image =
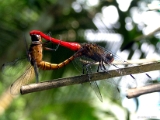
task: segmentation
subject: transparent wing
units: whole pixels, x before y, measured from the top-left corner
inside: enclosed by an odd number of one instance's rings
[[[4,75],[10,77],[12,77],[18,74],[17,71],[22,71],[20,70],[24,69],[24,66],[27,66],[25,65],[29,63],[27,59],[25,58],[17,58],[19,59],[15,59],[15,60],[11,62],[5,63],[1,66],[1,70],[3,74]]]
[[[99,86],[103,89],[101,89],[104,94],[104,96],[106,96],[114,100],[119,100],[120,98],[120,92],[118,86],[118,85],[114,80],[114,78],[110,78],[112,79],[103,80],[99,82],[100,85]]]
[[[93,81],[94,82],[90,82],[91,87],[95,93],[97,97],[98,97],[101,102],[103,102],[102,96],[99,88],[97,82]]]
[[[97,70],[97,66],[93,60],[84,56],[80,56],[82,57],[75,58],[75,61],[74,59],[73,63],[75,67],[78,71],[79,72],[82,74],[82,73],[85,74],[85,73],[88,74],[88,78],[91,88],[92,88],[96,95],[102,103],[103,99],[102,101],[102,94],[101,96],[100,90],[96,81],[92,81],[91,83],[90,78],[90,77],[89,73],[90,74],[96,71]]]
[[[96,82],[92,82],[90,81],[91,88],[93,89],[97,96],[100,100],[101,102],[102,100],[102,96],[100,90],[102,86],[104,92],[102,93],[107,93],[107,96],[112,97],[110,98],[118,99],[120,98],[120,94],[118,90],[118,86],[115,82],[115,81],[108,79],[110,80],[104,80]],[[87,57],[83,56],[82,57],[78,57],[74,62],[75,63],[75,67],[82,73],[83,70],[83,73],[88,73],[88,74],[92,73],[97,72],[97,70],[99,63],[98,62],[91,59]],[[101,69],[99,69],[99,71],[103,71],[104,73],[103,69],[106,69],[104,70],[107,72],[109,68],[113,67],[117,69],[116,70],[119,74],[123,75],[124,73],[125,72],[118,69],[121,67],[117,66],[113,66],[113,65],[109,63],[107,64],[103,64],[106,65],[105,68],[102,67],[104,66],[103,65],[99,66],[99,67],[103,68]],[[108,54],[110,52],[106,53],[106,50],[104,54]],[[89,81],[91,77],[88,75]],[[131,81],[127,81],[125,82],[129,82]],[[100,88],[99,90],[99,86],[100,84]]]
[[[122,65],[111,64],[113,63],[109,64],[113,66],[116,68],[119,68],[117,70],[118,73],[122,75],[126,72],[124,71],[120,70],[122,71],[118,70],[120,68],[122,68],[126,66],[134,67],[135,65],[130,63],[125,60],[124,60],[120,57],[111,51],[107,50],[103,48],[102,48],[105,52],[105,54],[112,53],[114,57],[114,61],[115,61],[121,64]],[[149,74],[145,73],[144,75],[144,73],[142,74],[144,79],[146,80],[147,78],[148,82],[144,81],[147,82],[143,84],[147,84],[149,82],[150,83],[151,82],[151,78]],[[130,74],[130,76],[135,80],[135,84],[137,82],[136,77],[135,79],[134,75]],[[141,73],[144,72],[139,68],[137,68],[137,72],[138,70],[140,74]],[[143,82],[143,80],[140,81]]]
[[[94,63],[97,63],[93,60],[87,57],[83,56],[76,58],[73,60],[73,64],[77,71],[81,74],[87,71],[84,71],[84,66],[86,66],[88,70],[87,73],[92,73],[97,71],[97,69],[98,65]]]
[[[21,92],[20,91],[21,86],[25,85],[31,82],[34,78],[35,74],[33,66],[30,65],[22,75],[10,86],[10,91],[12,95],[17,95]]]
[[[103,91],[103,93],[106,93],[108,97],[109,95],[109,97],[114,99],[118,99],[120,98],[120,94],[118,90],[119,90],[118,87],[118,86],[114,80],[110,79],[106,80],[102,80],[97,82],[98,81],[93,81],[91,82],[90,80],[90,85],[94,92],[101,102],[103,101],[102,96],[100,90],[101,88]],[[84,56],[83,57],[77,58],[76,61],[74,61],[77,65],[77,63],[79,64],[77,68],[77,69],[80,68],[80,71],[83,71],[84,68],[87,74],[88,73],[90,74],[94,72],[97,72],[98,63],[94,61],[93,60],[88,58]],[[106,66],[107,71],[109,67],[110,66]],[[90,79],[90,75],[88,75],[89,81]]]

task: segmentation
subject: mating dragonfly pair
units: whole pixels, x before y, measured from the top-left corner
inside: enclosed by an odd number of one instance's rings
[[[32,73],[34,72],[36,76],[36,80],[37,82],[39,81],[38,68],[44,70],[55,70],[63,67],[68,64],[72,61],[76,59],[79,59],[82,65],[83,73],[84,74],[85,70],[88,75],[88,79],[91,87],[94,91],[101,102],[102,100],[102,96],[97,83],[96,81],[91,81],[88,73],[91,73],[90,67],[94,65],[98,62],[97,72],[101,71],[105,72],[109,72],[108,71],[105,65],[113,65],[114,67],[119,68],[117,66],[111,63],[115,60],[113,59],[118,59],[118,57],[114,54],[103,48],[95,44],[89,43],[81,44],[74,42],[67,42],[56,39],[49,36],[39,31],[35,30],[34,30],[30,32],[31,39],[32,41],[30,46],[29,49],[26,47],[28,52],[27,53],[28,59],[31,64],[30,66],[25,73],[18,78],[11,86],[11,93],[14,94],[18,94],[21,86],[26,84],[29,78],[25,79],[21,79],[28,75],[27,74],[28,72]],[[43,61],[43,53],[44,45],[42,42],[42,38],[43,38],[47,41],[54,43],[67,48],[71,50],[76,52],[74,55],[62,62],[58,64],[54,64],[49,62]],[[119,71],[118,68],[117,70],[118,73],[123,75],[123,71]],[[130,74],[130,76],[134,79],[135,79],[133,75]],[[2,67],[6,67],[5,63]],[[121,59],[122,62],[127,62],[125,61]],[[150,77],[147,73],[146,75],[150,78]]]

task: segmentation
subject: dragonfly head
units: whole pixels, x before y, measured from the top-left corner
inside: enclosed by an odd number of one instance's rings
[[[33,34],[32,36],[31,34],[31,39],[33,44],[40,44],[42,40],[41,41],[41,36],[39,35]]]
[[[105,57],[105,61],[103,62],[108,63],[112,63],[114,59],[114,57],[112,53],[107,53]]]

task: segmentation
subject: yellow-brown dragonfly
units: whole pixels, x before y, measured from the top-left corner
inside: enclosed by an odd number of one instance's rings
[[[24,73],[19,77],[18,77],[16,81],[11,84],[10,89],[11,94],[16,95],[20,93],[20,87],[23,85],[27,84],[32,81],[35,76],[36,76],[36,81],[39,82],[38,68],[44,70],[53,70],[58,69],[64,66],[69,63],[69,62],[73,60],[74,57],[72,56],[68,59],[58,64],[53,64],[49,62],[44,61],[42,60],[43,56],[43,49],[44,49],[41,37],[40,35],[31,35],[31,41],[32,41],[30,45],[29,50],[27,52],[27,56],[30,63],[30,64]],[[17,58],[16,60],[11,63],[6,63],[2,65],[2,70],[7,69],[8,66],[15,67],[11,65],[14,64],[16,64],[16,62],[19,62]]]

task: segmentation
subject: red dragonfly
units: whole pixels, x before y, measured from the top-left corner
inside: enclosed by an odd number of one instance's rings
[[[78,43],[74,42],[67,42],[57,39],[51,37],[47,35],[40,31],[36,30],[32,30],[30,33],[30,35],[39,35],[46,40],[56,44],[60,44],[60,45],[65,47],[73,51],[79,51],[77,50],[81,49],[82,46]]]

